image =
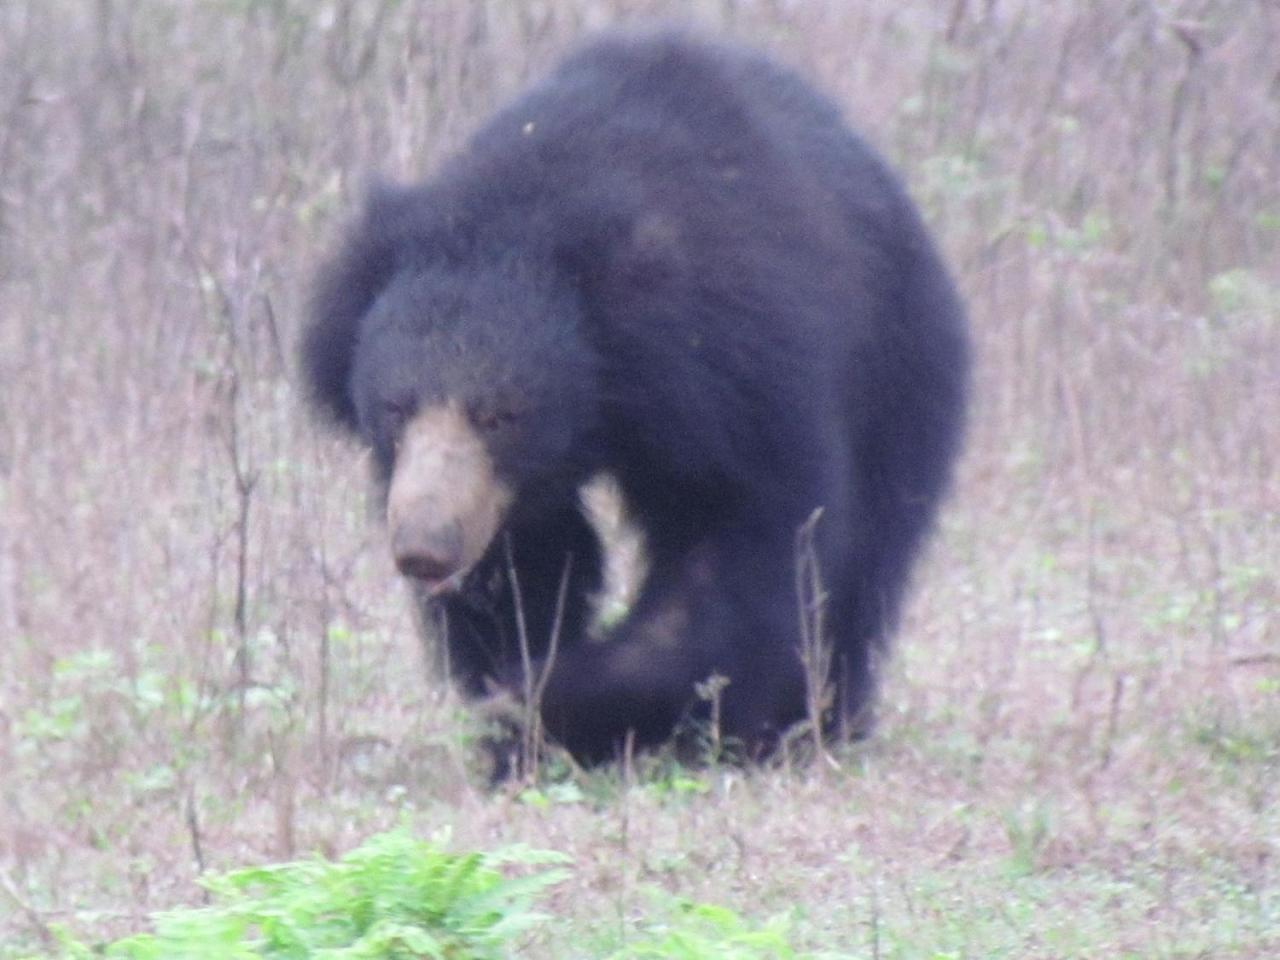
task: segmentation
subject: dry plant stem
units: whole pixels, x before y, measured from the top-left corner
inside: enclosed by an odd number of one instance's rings
[[[548,648],[544,663],[534,683],[532,706],[536,715],[540,718],[541,706],[557,657],[569,582],[572,569],[572,555],[567,555],[558,587],[556,606],[550,635],[548,639]],[[522,638],[522,644],[527,650],[527,642]],[[541,740],[539,727],[539,747]]]
[[[186,792],[184,817],[191,845],[193,858],[197,874],[203,874],[207,867],[194,785],[189,785]],[[207,904],[209,897],[207,889],[203,894],[203,898]]]
[[[276,858],[284,860],[292,859],[296,854],[296,787],[291,760],[288,755],[290,739],[286,728],[286,736],[282,738],[275,730],[268,731],[268,746],[272,764],[276,835]]]
[[[721,725],[723,691],[729,684],[729,679],[721,674],[713,672],[707,679],[695,684],[695,693],[699,699],[709,704],[708,734],[710,738],[710,758],[714,760],[723,758],[723,741]]]
[[[317,702],[317,754],[320,759],[322,783],[329,783],[333,768],[329,732],[329,707],[332,667],[331,636],[332,614],[328,594],[328,584],[327,567],[324,556],[323,538],[321,538],[320,561],[324,582],[319,610],[319,622],[317,636],[318,679]]]
[[[527,775],[531,767],[536,768],[536,758],[527,749],[531,741],[535,743],[539,740],[530,733],[540,721],[540,713],[533,701],[534,675],[523,606],[522,596],[509,535],[504,535],[504,546],[516,620],[517,635],[522,663],[523,702],[522,711],[522,737],[520,762],[522,775]]]
[[[333,597],[340,594],[343,578],[335,570],[330,554],[329,537],[321,524],[317,525],[316,548],[320,585],[316,617],[317,621],[316,644],[317,665],[316,718],[316,755],[320,761],[319,780],[327,789],[331,786],[335,768],[331,731],[331,719],[333,680],[333,629],[336,622]]]
[[[622,763],[622,781],[628,788],[634,786],[637,781],[637,772],[635,768],[635,737],[634,730],[629,729],[624,737]]]
[[[245,696],[252,683],[252,652],[249,645],[247,615],[247,574],[250,534],[250,513],[259,473],[246,467],[239,425],[239,408],[238,399],[240,383],[239,371],[232,365],[228,371],[227,414],[227,445],[237,499],[237,508],[235,528],[237,549],[233,620],[237,647],[236,660],[238,668],[238,695],[242,722]]]
[[[1114,677],[1100,764],[1101,769],[1105,770],[1110,766],[1112,759],[1114,742],[1118,726],[1121,702],[1123,697],[1125,682],[1124,674],[1119,674]]]
[[[342,0],[337,7],[334,25],[330,35],[326,61],[333,78],[343,86],[349,88],[358,82],[372,66],[385,19],[395,0],[380,0],[369,25],[362,32],[353,21],[353,9],[356,5],[355,0]],[[357,40],[356,33],[361,34]]]
[[[236,648],[238,725],[243,723],[246,694],[253,682],[252,654],[248,637],[248,576],[253,498],[260,474],[250,463],[250,456],[241,429],[242,408],[241,397],[241,361],[238,355],[243,349],[238,331],[236,305],[226,286],[202,256],[193,239],[179,229],[178,240],[192,273],[197,288],[213,299],[213,305],[204,300],[207,313],[223,334],[224,366],[221,377],[225,430],[224,439],[236,496],[235,536],[236,540],[236,575],[233,606],[233,624]]]
[[[630,843],[632,788],[636,782],[634,765],[635,751],[634,731],[629,730],[624,739],[623,749],[624,789],[620,795],[617,836],[617,860],[623,866],[614,903],[618,927],[617,934],[621,942],[626,943],[628,907],[632,902],[632,874],[626,867],[632,860]]]
[[[710,732],[712,743],[713,757],[719,759],[722,754],[721,722],[722,700],[723,691],[728,682],[726,678],[714,674],[707,680],[707,688],[710,694],[711,707]]]
[[[57,942],[57,938],[39,912],[22,898],[17,887],[6,873],[0,871],[0,899],[7,899],[22,915],[36,932],[44,945],[50,948],[54,947]]]
[[[871,955],[874,960],[880,960],[881,954],[880,916],[879,892],[877,884],[873,881],[870,886],[870,907],[869,932],[871,943]]]
[[[1177,209],[1179,197],[1179,190],[1182,179],[1180,145],[1180,136],[1191,97],[1192,88],[1198,75],[1204,49],[1195,34],[1195,29],[1187,25],[1174,23],[1171,28],[1187,50],[1187,58],[1185,68],[1174,95],[1168,129],[1165,171],[1165,199],[1170,209]]]
[[[567,556],[558,587],[556,604],[546,658],[540,670],[535,674],[518,576],[509,536],[503,540],[516,615],[517,637],[521,653],[523,692],[521,767],[521,776],[535,780],[540,768],[541,751],[544,741],[541,720],[541,703],[556,660],[572,564],[572,556]]]
[[[800,655],[805,675],[807,724],[816,756],[823,757],[831,766],[838,766],[824,746],[824,716],[832,704],[831,668],[833,652],[826,634],[825,621],[828,596],[823,586],[815,540],[816,528],[824,511],[818,507],[796,531],[796,593],[799,616],[800,638]]]

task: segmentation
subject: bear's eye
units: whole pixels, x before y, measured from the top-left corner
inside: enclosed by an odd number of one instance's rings
[[[518,419],[518,415],[513,408],[506,406],[473,405],[469,411],[471,420],[478,429],[485,432],[493,432],[511,425]]]
[[[413,404],[408,398],[395,398],[384,400],[381,405],[381,428],[385,436],[397,443],[413,412]]]

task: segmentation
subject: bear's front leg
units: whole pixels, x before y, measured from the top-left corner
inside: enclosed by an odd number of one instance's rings
[[[761,553],[750,557],[740,550],[727,559],[710,543],[689,551],[676,562],[657,564],[658,573],[647,586],[625,622],[609,638],[560,649],[553,660],[535,663],[537,677],[549,670],[539,703],[545,731],[583,763],[598,763],[620,756],[629,737],[638,748],[662,743],[684,719],[716,722],[716,739],[751,758],[768,754],[785,728],[804,715],[804,678],[796,643],[797,619],[785,562]],[[520,691],[516,677],[508,677],[507,688]],[[750,589],[738,589],[744,576],[752,578]],[[708,689],[700,685],[720,678]]]

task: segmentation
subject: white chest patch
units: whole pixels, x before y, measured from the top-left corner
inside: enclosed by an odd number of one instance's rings
[[[599,539],[603,557],[602,584],[599,592],[593,600],[593,614],[588,634],[595,639],[602,639],[630,614],[648,575],[649,566],[644,533],[629,514],[620,485],[612,474],[601,472],[590,479],[579,491],[583,512]]]

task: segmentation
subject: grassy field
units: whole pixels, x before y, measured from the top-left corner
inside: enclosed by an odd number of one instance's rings
[[[713,2],[438,0],[1,0],[0,5],[0,959],[48,949],[52,924],[98,939],[145,928],[153,910],[201,902],[200,871],[343,850],[398,822],[464,851],[521,842],[570,854],[573,874],[545,903],[556,916],[520,956],[600,957],[660,917],[664,894],[724,905],[755,922],[785,913],[797,947],[868,958],[1267,957],[1280,955],[1280,51],[1280,8],[1268,0],[949,0],[719,0]],[[374,173],[401,179],[426,174],[491,108],[586,32],[630,18],[679,13],[768,49],[816,78],[902,170],[945,247],[970,306],[980,360],[968,453],[897,642],[875,735],[821,763],[784,757],[772,768],[683,770],[668,760],[491,791],[480,772],[475,720],[432,672],[366,497],[364,462],[302,412],[291,361],[310,274]]]

